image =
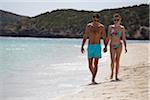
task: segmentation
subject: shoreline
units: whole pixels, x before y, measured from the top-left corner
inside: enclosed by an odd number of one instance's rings
[[[109,78],[109,72],[103,72],[101,71],[105,68],[102,67],[97,71],[102,74],[101,75],[101,77],[98,73],[97,78],[102,78],[104,78],[100,81],[101,84],[96,85],[84,86],[82,90],[80,92],[69,95],[63,96],[56,99],[54,100],[148,100],[148,95],[150,90],[148,82],[149,82],[150,72],[150,53],[148,52],[150,49],[150,45],[149,43],[145,44],[144,43],[142,44],[130,44],[127,46],[128,52],[126,55],[124,52],[124,47],[123,49],[121,57],[120,67],[120,71],[119,75],[121,79],[122,80],[117,82],[115,81],[110,81]],[[108,67],[106,68],[110,71],[110,70]],[[110,59],[109,62],[108,66],[109,66],[110,62]],[[103,77],[102,76],[102,75],[106,75]]]
[[[60,36],[4,36],[0,35],[0,37],[4,37],[13,38],[49,38],[54,39],[52,38],[57,39],[82,39],[84,37],[75,37],[77,36],[72,37]],[[131,38],[127,38],[127,40],[142,40],[149,41],[150,39],[139,39]]]

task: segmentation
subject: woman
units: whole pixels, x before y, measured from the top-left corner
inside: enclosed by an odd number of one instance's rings
[[[118,82],[119,78],[118,77],[119,68],[120,56],[122,51],[122,47],[121,38],[122,37],[124,43],[125,49],[125,53],[127,52],[126,43],[125,29],[123,25],[121,25],[121,16],[117,13],[113,15],[114,24],[113,25],[109,25],[108,32],[108,40],[109,38],[108,43],[110,39],[110,47],[111,63],[111,74],[110,79],[113,79],[114,73],[114,66],[116,63],[116,69],[115,78]]]

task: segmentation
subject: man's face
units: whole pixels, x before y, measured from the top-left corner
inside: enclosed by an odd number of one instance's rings
[[[99,19],[97,17],[93,17],[93,21],[95,22],[99,22]]]

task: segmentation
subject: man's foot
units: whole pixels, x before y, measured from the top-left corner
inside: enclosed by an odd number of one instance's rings
[[[88,85],[94,85],[99,84],[97,82],[93,82]]]
[[[99,84],[96,82],[92,82],[92,84]]]
[[[110,79],[113,79],[113,74],[111,74]]]

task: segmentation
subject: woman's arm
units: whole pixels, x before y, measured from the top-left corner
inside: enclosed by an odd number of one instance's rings
[[[123,26],[122,37],[124,44],[125,50],[125,54],[127,51],[127,46],[126,41],[125,28]]]
[[[107,43],[108,44],[111,38],[110,34],[111,30],[111,25],[109,25],[107,35],[108,40]]]

